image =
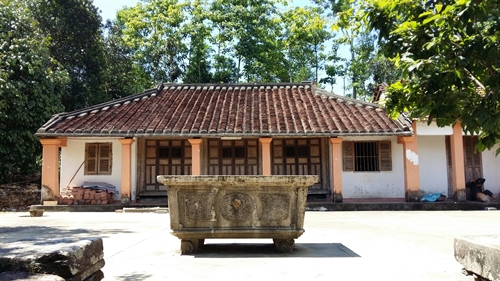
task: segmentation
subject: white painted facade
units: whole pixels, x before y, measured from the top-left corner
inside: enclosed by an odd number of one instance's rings
[[[429,125],[425,122],[417,122],[417,134],[418,140],[420,180],[421,191],[425,193],[441,193],[448,196],[448,180],[446,160],[446,155],[445,136],[454,134],[451,126],[443,127],[438,127],[434,122]],[[495,153],[497,147],[490,150],[483,151],[481,156],[482,162],[483,176],[486,180],[484,188],[489,190],[495,194],[500,194],[500,155],[496,158]]]
[[[97,182],[105,182],[116,186],[119,193],[113,196],[114,200],[121,200],[121,184],[122,146],[117,138],[68,138],[66,147],[61,147],[60,180],[60,188],[80,186],[86,181]],[[105,143],[110,141],[112,144],[112,168],[111,175],[84,175],[84,164],[83,164],[85,157],[85,143]],[[135,200],[136,194],[136,187],[137,173],[135,168],[137,165],[137,150],[136,141],[132,145],[132,173],[131,177],[132,189],[132,200]]]
[[[360,172],[342,171],[342,193],[344,198],[405,198],[404,177],[403,145],[397,143],[397,137],[345,137],[342,141],[391,141],[392,155],[392,171],[374,172]]]
[[[418,135],[418,146],[419,168],[420,188],[422,193],[426,194],[431,193],[440,193],[448,196],[448,179],[446,157],[445,136],[441,135],[434,136],[428,135]]]
[[[500,155],[495,156],[496,151],[499,147],[498,145],[489,151],[482,151],[482,158],[483,176],[486,180],[484,186],[485,190],[489,190],[495,194],[500,194]]]

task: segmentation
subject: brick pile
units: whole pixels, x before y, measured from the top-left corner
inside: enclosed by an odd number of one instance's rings
[[[58,199],[58,205],[88,205],[111,204],[113,201],[113,194],[109,193],[104,190],[96,190],[88,188],[76,187],[70,187],[65,190]]]

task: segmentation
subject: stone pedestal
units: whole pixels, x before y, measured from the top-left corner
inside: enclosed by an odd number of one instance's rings
[[[202,246],[205,238],[268,238],[273,239],[276,249],[281,252],[292,252],[294,248],[294,239],[298,238],[304,231],[303,227],[308,188],[319,180],[317,176],[158,176],[158,181],[167,186],[172,234],[181,239],[181,253],[190,253],[197,250]]]
[[[104,266],[103,253],[103,244],[101,238],[78,239],[44,239],[24,240],[6,244],[0,245],[0,272],[19,272],[55,275],[71,281],[91,280],[96,281],[100,280],[104,277],[100,269]]]
[[[484,279],[491,280],[500,280],[500,235],[491,235],[487,236],[467,236],[454,239],[454,246],[455,258],[464,268],[468,273],[472,273]]]

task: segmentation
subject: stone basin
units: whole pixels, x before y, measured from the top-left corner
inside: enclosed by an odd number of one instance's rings
[[[317,176],[221,176],[176,176],[160,175],[156,179],[167,187],[171,229],[173,235],[181,239],[181,250],[183,254],[190,253],[199,249],[207,238],[272,238],[277,252],[294,252],[294,240],[304,233],[303,229],[308,187],[319,181]]]

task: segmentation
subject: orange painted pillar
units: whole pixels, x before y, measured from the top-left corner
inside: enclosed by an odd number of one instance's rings
[[[53,201],[60,196],[59,175],[59,147],[66,146],[66,138],[61,139],[39,139],[43,147],[42,162],[42,201]]]
[[[342,155],[341,148],[342,138],[330,138],[329,141],[331,145],[332,156],[332,199],[334,203],[343,203],[342,186]]]
[[[131,188],[132,184],[131,180],[132,172],[132,154],[131,147],[135,140],[130,138],[124,138],[126,139],[121,139],[117,140],[122,144],[122,150],[121,161],[122,165],[121,170],[121,195],[122,203],[130,203],[132,193],[131,192]]]
[[[462,130],[460,122],[457,122],[453,127],[453,133],[450,137],[451,163],[452,184],[453,192],[452,196],[459,201],[466,201],[465,180],[465,169],[464,165],[465,161],[464,157],[463,140]]]
[[[192,170],[191,174],[194,175],[201,175],[201,153],[200,146],[202,142],[202,139],[188,139],[192,147]]]
[[[261,157],[262,165],[262,175],[271,175],[271,154],[270,145],[272,141],[272,138],[259,138],[262,148],[262,153]]]
[[[413,122],[412,126],[414,131],[414,135],[406,137],[402,136],[398,137],[398,144],[403,144],[404,164],[404,175],[405,195],[407,202],[418,202],[420,199],[420,182],[419,165],[417,133],[416,122]]]

